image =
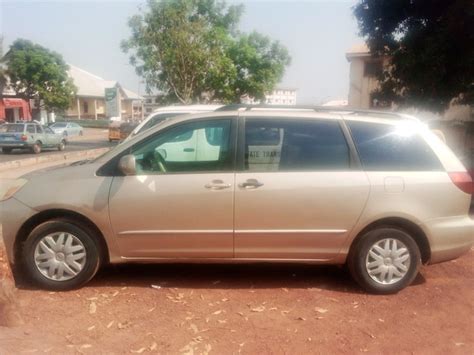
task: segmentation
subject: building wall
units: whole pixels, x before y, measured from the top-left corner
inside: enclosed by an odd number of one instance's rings
[[[145,116],[151,113],[155,110],[159,108],[161,106],[159,98],[155,95],[146,95],[143,104],[145,112],[144,110],[144,112]]]
[[[105,100],[101,98],[93,98],[81,97],[73,99],[69,108],[66,112],[65,115],[69,117],[79,117],[78,105],[77,100],[79,100],[80,117],[85,119],[90,118],[95,119],[94,105],[96,105],[97,118],[103,118],[106,116],[105,107]],[[85,111],[87,107],[87,112]]]
[[[133,101],[131,100],[122,100],[121,105],[121,106],[122,119],[130,119],[132,118],[133,106]]]
[[[366,57],[356,57],[350,59],[349,89],[348,106],[352,108],[363,109],[369,109],[373,107],[373,103],[371,101],[371,94],[378,86],[378,82],[375,76],[368,76],[365,71],[366,63],[372,59],[368,56]]]

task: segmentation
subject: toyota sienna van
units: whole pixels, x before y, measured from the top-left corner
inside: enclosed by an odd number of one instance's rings
[[[1,190],[3,235],[9,261],[15,272],[21,272],[42,289],[65,290],[82,286],[92,278],[103,264],[167,262],[280,262],[346,265],[356,282],[366,291],[374,293],[394,293],[409,285],[415,279],[421,264],[434,264],[457,258],[470,250],[474,237],[474,220],[469,213],[473,190],[472,181],[465,168],[443,141],[416,119],[398,114],[318,108],[298,109],[256,107],[222,108],[218,111],[178,117],[147,130],[92,161],[85,161],[43,173],[33,173],[11,182]]]

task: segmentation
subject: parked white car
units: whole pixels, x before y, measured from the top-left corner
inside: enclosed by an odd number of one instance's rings
[[[50,126],[54,133],[58,134],[62,134],[65,137],[78,136],[82,136],[83,134],[83,127],[76,123],[72,122],[56,122]]]
[[[202,113],[214,111],[222,107],[222,105],[179,105],[175,106],[169,106],[163,107],[158,109],[153,112],[137,126],[125,140],[126,141],[132,138],[136,135],[142,132],[147,130],[152,127],[171,118],[182,115],[196,113]]]

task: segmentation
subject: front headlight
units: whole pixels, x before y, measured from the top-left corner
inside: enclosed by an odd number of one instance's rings
[[[10,198],[17,192],[26,184],[28,180],[21,178],[17,179],[0,179],[0,201],[4,201]]]

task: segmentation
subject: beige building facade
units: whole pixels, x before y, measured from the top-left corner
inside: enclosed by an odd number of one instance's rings
[[[70,65],[69,74],[77,88],[77,92],[75,97],[71,102],[69,109],[65,112],[65,116],[69,118],[88,119],[100,119],[109,118],[106,108],[105,97],[105,89],[108,88],[118,87],[119,89],[121,104],[121,116],[123,120],[138,120],[143,118],[143,97],[133,92],[122,87],[118,82],[106,80],[77,67]]]
[[[384,58],[376,58],[372,57],[367,46],[364,44],[360,44],[352,47],[346,54],[346,58],[350,64],[348,106],[348,107],[362,109],[369,109],[378,107],[377,101],[373,99],[372,94],[373,91],[378,88],[377,74],[382,71],[384,66],[388,64],[388,59]]]

